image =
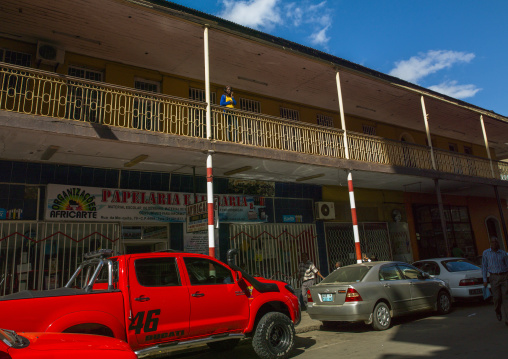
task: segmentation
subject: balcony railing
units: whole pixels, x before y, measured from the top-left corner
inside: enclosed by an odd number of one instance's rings
[[[201,138],[206,138],[206,103],[138,90],[22,67],[0,63],[0,110],[55,118],[93,123],[144,131]],[[229,142],[265,148],[337,158],[345,158],[343,131],[337,129],[221,107],[213,105],[211,109],[212,119],[212,140]],[[433,169],[430,148],[423,146],[356,133],[348,132],[347,136],[350,159],[359,161],[428,170]],[[455,174],[508,180],[508,163],[493,161],[486,159],[438,149],[434,149],[437,170]]]

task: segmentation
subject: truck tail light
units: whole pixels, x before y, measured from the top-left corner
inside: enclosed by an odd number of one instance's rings
[[[360,294],[353,288],[348,288],[346,295],[345,302],[354,302],[363,301],[363,300]]]
[[[312,296],[309,289],[308,291],[307,289],[307,294],[306,292],[307,298],[307,302],[313,302]]]

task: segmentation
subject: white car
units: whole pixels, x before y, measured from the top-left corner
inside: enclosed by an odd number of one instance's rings
[[[421,260],[413,263],[414,266],[427,273],[433,277],[441,279],[447,283],[451,291],[452,297],[459,299],[464,298],[483,299],[483,280],[481,267],[464,258],[454,257],[447,258],[437,258]]]

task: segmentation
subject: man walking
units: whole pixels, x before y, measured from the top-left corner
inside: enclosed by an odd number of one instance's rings
[[[487,276],[490,272],[490,281],[495,310],[497,319],[500,321],[502,320],[502,308],[504,308],[505,316],[505,324],[508,325],[508,256],[506,252],[500,249],[499,243],[497,237],[492,237],[490,243],[490,248],[483,252],[482,263],[483,285],[487,288],[488,282]]]
[[[302,262],[298,266],[299,277],[302,281],[301,291],[305,307],[307,307],[307,291],[311,286],[315,284],[315,274],[319,275],[323,280],[324,278],[311,260],[309,260],[307,253],[302,253],[301,258]]]

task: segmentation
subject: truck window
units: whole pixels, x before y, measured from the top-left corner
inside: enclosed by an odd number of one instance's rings
[[[139,259],[135,261],[135,270],[137,279],[140,285],[147,287],[179,286],[181,285],[180,278],[177,267],[175,258],[148,258],[144,259]]]
[[[233,283],[233,279],[231,271],[225,267],[214,261],[203,258],[186,257],[184,260],[190,280],[191,285],[207,285],[226,284]]]

